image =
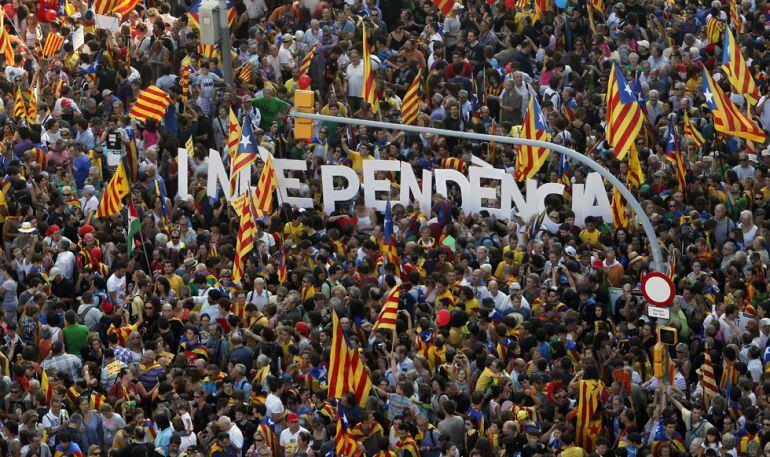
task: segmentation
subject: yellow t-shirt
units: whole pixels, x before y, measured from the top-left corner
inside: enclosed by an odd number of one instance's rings
[[[599,241],[600,231],[595,229],[592,233],[587,231],[589,230],[585,229],[580,232],[579,237],[583,243],[591,245],[599,245]]]
[[[374,158],[370,155],[364,157],[358,152],[352,150],[347,154],[352,163],[352,167],[357,173],[361,177],[363,170],[363,160],[371,160]]]
[[[164,276],[169,282],[171,289],[175,292],[178,297],[180,293],[180,288],[184,285],[184,281],[183,280],[179,275],[174,274],[169,278],[168,276]]]
[[[302,224],[296,224],[296,226],[293,222],[285,225],[283,233],[291,238],[296,241],[299,241],[303,233],[303,229]]]

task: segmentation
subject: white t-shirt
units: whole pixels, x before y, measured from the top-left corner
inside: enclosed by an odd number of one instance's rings
[[[243,435],[237,425],[233,424],[231,428],[227,431],[232,445],[237,449],[240,450],[243,448],[244,440]]]
[[[126,287],[126,281],[125,274],[122,278],[118,278],[114,273],[109,278],[107,282],[107,287],[108,293],[115,293],[115,301],[114,305],[122,307],[125,303]]]
[[[75,266],[77,261],[75,255],[70,251],[63,251],[58,254],[55,263],[55,267],[58,268],[63,276],[68,279],[73,279]]]
[[[299,437],[300,433],[308,431],[300,426],[296,433],[292,433],[289,428],[283,430],[280,435],[279,442],[280,444],[285,450],[286,455],[291,455],[296,450]]]
[[[348,84],[348,96],[357,97],[361,97],[363,86],[363,62],[361,61],[357,67],[352,64],[349,64],[346,69],[346,76]]]

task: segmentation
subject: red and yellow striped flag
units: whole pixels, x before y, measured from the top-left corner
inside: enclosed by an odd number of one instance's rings
[[[237,155],[238,144],[240,140],[242,131],[241,127],[235,114],[231,106],[229,113],[228,135],[227,144],[227,151],[232,161]],[[236,176],[236,172],[234,169],[232,175]]]
[[[27,119],[29,124],[37,124],[37,113],[36,98],[34,92],[30,86],[25,92],[27,100]]]
[[[622,196],[617,188],[613,188],[611,206],[613,217],[613,226],[616,228],[622,228],[628,231],[629,225],[628,217]]]
[[[602,431],[602,413],[599,409],[601,398],[604,388],[604,383],[599,380],[579,380],[579,395],[577,407],[577,417],[575,435],[575,444],[591,453],[594,449],[596,440]]]
[[[118,0],[116,5],[113,10],[112,14],[118,14],[122,16],[126,16],[135,9],[137,5],[141,3],[141,0]]]
[[[635,143],[632,143],[629,154],[627,184],[633,185],[638,187],[645,183],[645,179],[642,167],[641,166],[639,158],[638,150]]]
[[[183,103],[187,103],[189,93],[191,72],[189,64],[181,67],[180,72],[179,85],[182,92],[182,99]],[[187,59],[189,63],[189,58],[187,58]]]
[[[251,195],[247,193],[241,195],[241,197],[232,203],[237,212],[240,207],[240,225],[237,239],[233,269],[233,274],[232,278],[235,283],[239,283],[242,277],[243,271],[244,260],[247,254],[253,249],[254,241],[256,234],[256,227],[253,215],[253,206],[251,202]]]
[[[443,15],[448,16],[451,12],[456,1],[454,0],[433,0],[434,6],[440,10]]]
[[[208,59],[215,57],[218,52],[214,45],[209,45],[200,43],[198,47],[198,52],[201,57]]]
[[[728,384],[733,388],[737,388],[738,376],[738,372],[733,364],[736,362],[724,359],[722,375],[719,384],[721,390],[726,391]]]
[[[300,75],[307,74],[318,46],[318,40],[313,45],[308,51],[300,63],[299,67],[299,71]]]
[[[272,207],[273,193],[278,187],[277,175],[276,175],[272,160],[272,156],[268,155],[267,160],[263,168],[258,182],[256,194],[254,196],[254,205],[256,209],[255,215],[260,217],[272,213]]]
[[[421,70],[420,70],[404,95],[401,111],[402,123],[405,125],[413,125],[416,121],[419,113],[420,97]]]
[[[358,455],[358,445],[356,440],[353,436],[351,432],[349,423],[342,407],[338,404],[337,430],[335,439],[336,443],[336,456],[345,457],[352,457]]]
[[[43,53],[42,53],[44,57],[53,57],[56,53],[60,51],[63,44],[63,37],[57,33],[52,33],[47,36],[43,48]]]
[[[130,112],[130,117],[143,121],[145,121],[150,118],[161,122],[170,102],[170,96],[158,87],[153,85],[140,92],[134,105]]]
[[[388,294],[384,304],[372,328],[372,333],[380,329],[395,331],[396,325],[400,293],[399,287],[397,284]]]
[[[707,19],[706,30],[706,36],[709,42],[713,44],[717,44],[724,29],[725,25],[716,18],[712,16]]]
[[[722,62],[722,68],[735,91],[742,94],[750,105],[756,105],[761,95],[744,58],[741,53],[739,46],[728,27],[725,31],[724,36]],[[735,1],[730,1],[731,5],[734,5]]]
[[[242,67],[240,71],[238,76],[241,81],[245,83],[247,83],[251,81],[252,77],[251,64],[247,61]]]
[[[701,387],[702,387],[704,404],[706,405],[710,405],[711,399],[715,397],[717,393],[717,386],[714,369],[712,364],[710,351],[704,351],[704,362],[701,368],[702,372]]]
[[[744,32],[742,17],[738,9],[737,0],[728,0],[729,6],[729,10],[730,20],[737,34],[740,34]]]
[[[27,115],[26,108],[20,88],[17,88],[15,99],[14,108],[14,117],[18,120],[22,119],[26,119]]]
[[[541,168],[550,153],[549,148],[521,145],[517,157],[514,173],[514,179],[521,181],[532,178]],[[520,138],[544,141],[549,141],[550,135],[545,119],[537,99],[531,95],[528,108],[523,121]]]
[[[700,148],[704,142],[704,138],[701,134],[690,121],[689,116],[685,109],[683,119],[683,134],[685,138],[691,142],[696,148]]]
[[[735,136],[758,143],[764,143],[765,139],[765,133],[753,120],[742,113],[724,92],[720,86],[714,81],[710,73],[704,68],[703,72],[702,91],[706,102],[714,118],[714,128],[718,131],[726,134]]]
[[[606,127],[606,137],[609,144],[613,147],[616,158],[621,160],[625,157],[636,138],[643,124],[643,114],[637,99],[618,66],[614,63],[609,78],[606,97],[607,114]]]
[[[92,392],[92,393],[89,399],[89,407],[93,410],[100,411],[101,406],[107,402],[107,398],[103,394],[96,392]]]
[[[591,0],[590,3],[591,7],[592,7],[597,11],[603,15],[605,14],[605,5],[603,0]]]
[[[370,105],[373,113],[377,113],[379,106],[379,102],[377,90],[377,85],[374,72],[372,67],[370,51],[367,34],[367,29],[365,24],[363,24],[363,50],[362,54],[363,62],[363,80],[362,93],[361,97]]]
[[[12,45],[10,41],[10,36],[6,29],[4,25],[5,19],[5,9],[0,14],[0,54],[4,57],[6,65],[14,65],[14,53]]]
[[[42,370],[41,377],[40,385],[41,391],[45,394],[46,405],[50,405],[53,394],[53,387],[50,383],[46,370]]]
[[[353,393],[361,406],[367,401],[371,387],[371,381],[357,351],[350,344],[347,337],[339,323],[339,319],[335,311],[333,314],[333,338],[329,369],[329,384],[328,397],[339,399],[347,393]]]
[[[92,7],[94,14],[105,15],[109,15],[113,13],[118,3],[118,0],[93,0]]]
[[[123,206],[122,200],[129,192],[128,180],[122,163],[119,163],[115,174],[109,182],[101,199],[96,215],[97,219],[119,213]]]

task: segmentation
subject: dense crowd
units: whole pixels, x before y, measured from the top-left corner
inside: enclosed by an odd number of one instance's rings
[[[715,456],[770,456],[770,301],[767,284],[770,147],[717,132],[701,80],[705,68],[741,111],[770,133],[770,103],[737,93],[722,72],[722,30],[729,25],[760,93],[768,90],[770,4],[752,1],[719,2],[633,0],[604,5],[602,1],[398,1],[236,0],[228,3],[235,82],[223,79],[221,47],[200,44],[199,2],[11,0],[4,3],[0,36],[2,111],[0,293],[0,455],[18,457],[98,456],[323,457],[339,454],[340,430],[356,442],[348,457]],[[459,187],[435,196],[430,214],[403,202],[394,176],[392,215],[366,208],[361,195],[325,214],[319,185],[322,164],[348,165],[361,175],[365,159],[403,160],[416,172],[450,167],[466,175],[472,156],[514,172],[517,147],[318,121],[311,141],[295,141],[290,113],[296,87],[310,83],[320,114],[401,123],[402,104],[417,79],[419,104],[415,125],[471,132],[520,134],[532,98],[538,101],[551,139],[593,158],[630,186],[653,225],[677,293],[667,319],[651,318],[639,289],[642,276],[654,269],[651,247],[632,212],[627,224],[594,216],[576,222],[570,188],[585,182],[588,169],[552,154],[533,179],[566,184],[565,194],[548,196],[544,213],[529,220],[463,213]],[[238,282],[232,280],[240,218],[221,190],[212,198],[206,192],[210,148],[230,157],[230,112],[273,157],[307,160],[296,195],[314,199],[315,209],[295,208],[275,198],[272,212],[257,220],[253,246]],[[627,159],[618,161],[605,135],[607,83],[615,63],[644,107],[647,124],[635,140],[641,180]],[[372,383],[364,392],[330,393],[330,357],[339,327]],[[118,214],[96,217],[106,186],[119,166],[126,171],[131,190]],[[138,96],[153,85],[169,96],[169,104],[160,120],[131,116]],[[371,330],[393,291],[400,293],[395,331]],[[680,132],[686,184],[679,179],[667,145],[672,129]],[[676,329],[676,343],[656,349],[658,325]],[[376,75],[376,103],[364,95],[365,66]],[[178,193],[180,167],[188,168],[189,195]],[[96,14],[118,8],[118,28]],[[256,184],[265,165],[260,158],[249,165]],[[188,160],[180,164],[177,151],[192,140]],[[136,234],[129,227],[134,207],[141,227]],[[393,237],[394,253],[384,242],[386,232]]]

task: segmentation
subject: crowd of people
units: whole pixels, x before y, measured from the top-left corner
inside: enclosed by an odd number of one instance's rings
[[[27,457],[71,456],[352,457],[715,456],[770,456],[770,299],[767,284],[770,147],[719,133],[701,87],[704,68],[752,121],[770,133],[770,104],[735,92],[721,67],[724,28],[730,27],[760,94],[767,91],[770,37],[768,4],[754,1],[551,1],[239,0],[228,1],[234,81],[224,79],[221,47],[201,44],[201,1],[11,0],[2,5],[0,37],[3,144],[0,199],[0,456]],[[473,157],[513,172],[519,151],[515,146],[317,121],[311,141],[295,141],[291,113],[296,87],[309,83],[319,114],[402,123],[402,106],[413,82],[419,83],[416,125],[468,132],[520,134],[532,99],[538,100],[551,140],[593,158],[629,185],[646,214],[628,214],[629,224],[596,216],[576,221],[569,189],[585,182],[588,170],[553,153],[533,179],[566,184],[565,194],[548,196],[542,216],[526,220],[463,212],[459,187],[434,196],[431,214],[401,200],[394,184],[390,214],[367,208],[361,194],[326,214],[321,199],[321,165],[348,165],[361,175],[365,159],[403,160],[415,171],[450,168],[467,175]],[[256,221],[254,243],[237,282],[233,277],[240,218],[221,189],[214,198],[206,193],[210,149],[229,157],[231,113],[273,157],[306,160],[307,172],[292,174],[316,208],[296,208],[275,199],[272,211]],[[628,181],[629,159],[618,160],[605,136],[607,82],[617,64],[644,109],[647,125],[634,141],[643,177]],[[655,269],[649,238],[639,229],[638,217],[650,218],[677,292],[666,319],[651,317],[639,289],[642,276]],[[342,334],[372,384],[361,392],[331,392],[330,357]],[[119,167],[127,172],[130,191],[117,215],[96,217],[106,186]],[[153,85],[170,97],[162,118],[137,118],[132,111],[141,92]],[[672,125],[682,136],[684,183],[666,153]],[[400,293],[394,331],[373,328],[393,291]],[[675,329],[673,344],[657,346],[659,325]],[[369,67],[376,77],[375,103],[363,92]],[[189,194],[178,193],[180,169],[187,168]],[[249,166],[256,184],[266,163],[256,159]],[[352,437],[356,445],[341,451],[340,438]],[[186,164],[176,151],[191,144]],[[141,228],[131,232],[133,210]]]

